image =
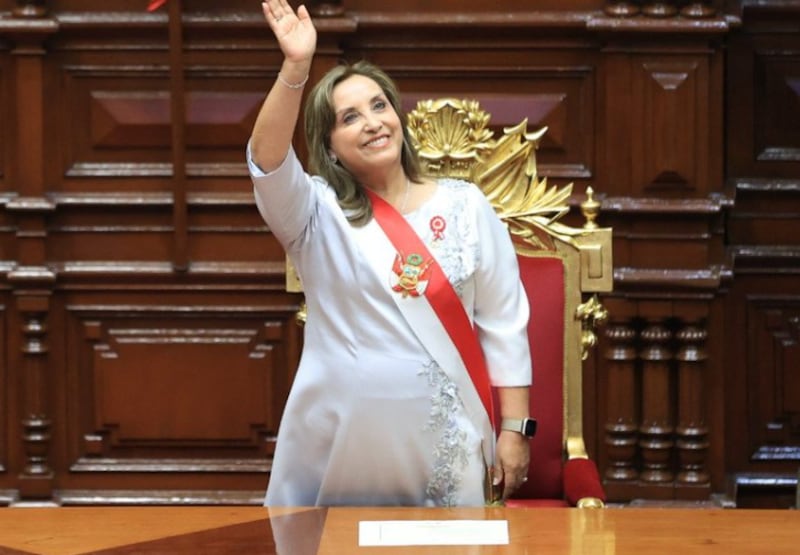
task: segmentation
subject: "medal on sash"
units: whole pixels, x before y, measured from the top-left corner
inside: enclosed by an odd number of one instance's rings
[[[397,279],[396,283],[392,286],[392,290],[401,294],[404,299],[409,296],[414,297],[418,297],[424,294],[428,284],[430,267],[433,261],[432,258],[426,261],[421,255],[412,253],[403,259],[402,253],[398,253],[393,264],[393,271]]]

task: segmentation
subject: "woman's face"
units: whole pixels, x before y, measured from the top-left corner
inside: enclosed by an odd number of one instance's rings
[[[337,84],[332,91],[332,98],[335,115],[335,123],[330,136],[331,149],[342,165],[358,178],[366,176],[375,171],[385,170],[395,164],[400,165],[403,141],[402,123],[398,115],[378,84],[370,78],[360,75],[353,75]]]

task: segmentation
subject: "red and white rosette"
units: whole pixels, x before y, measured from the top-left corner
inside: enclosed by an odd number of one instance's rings
[[[446,221],[442,216],[436,215],[430,221],[430,228],[434,234],[433,240],[444,240],[444,232],[446,228]]]

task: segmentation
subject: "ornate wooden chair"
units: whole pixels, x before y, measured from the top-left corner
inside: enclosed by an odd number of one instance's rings
[[[527,120],[504,130],[504,135],[497,140],[488,125],[490,117],[475,101],[447,98],[420,101],[408,117],[408,126],[417,145],[426,173],[438,176],[460,177],[478,184],[510,231],[517,251],[522,279],[531,304],[531,321],[528,329],[534,368],[534,382],[531,392],[531,415],[538,419],[538,433],[531,443],[531,461],[528,480],[507,505],[534,505],[603,507],[605,496],[596,466],[587,456],[582,431],[582,362],[596,340],[592,327],[607,316],[595,293],[612,289],[611,228],[599,228],[595,221],[599,208],[591,190],[587,189],[587,199],[581,206],[586,222],[582,228],[572,228],[557,221],[568,212],[572,185],[548,188],[546,180],[538,178],[535,153],[546,127],[530,134],[526,132]]]

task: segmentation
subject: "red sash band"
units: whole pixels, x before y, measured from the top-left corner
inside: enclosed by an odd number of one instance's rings
[[[372,203],[374,217],[398,252],[418,254],[431,262],[429,269],[429,279],[424,295],[440,320],[457,350],[486,411],[493,428],[496,430],[493,406],[493,398],[484,356],[475,331],[458,296],[437,261],[431,254],[424,243],[402,215],[378,195],[369,189],[364,189]]]

